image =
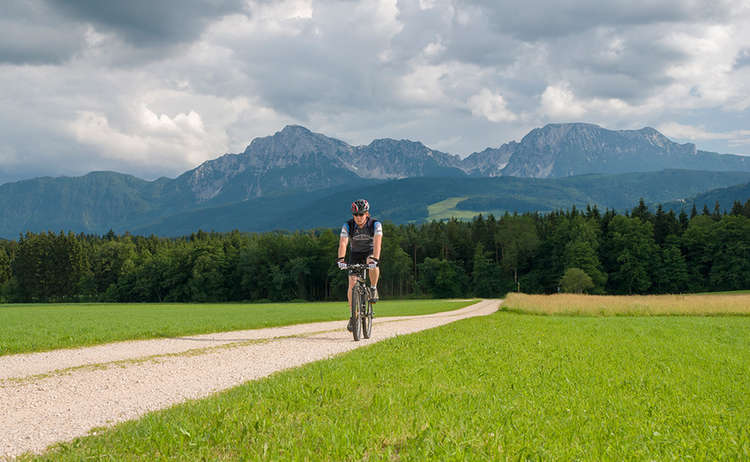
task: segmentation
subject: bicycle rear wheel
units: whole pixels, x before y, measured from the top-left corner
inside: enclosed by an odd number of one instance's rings
[[[363,338],[368,339],[371,337],[372,329],[373,312],[372,303],[370,300],[369,294],[366,294],[364,302],[366,302],[362,306],[361,319]]]
[[[360,319],[360,307],[363,300],[364,296],[356,285],[352,290],[352,317],[354,320],[352,332],[354,341],[359,341],[361,336],[362,329]]]

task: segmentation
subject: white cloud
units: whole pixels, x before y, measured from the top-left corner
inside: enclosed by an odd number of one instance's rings
[[[667,36],[665,42],[686,54],[689,58],[668,68],[665,74],[674,79],[683,90],[682,101],[683,106],[699,107],[709,105],[721,104],[732,98],[735,89],[732,74],[734,60],[739,50],[733,37],[734,27],[726,25],[707,26],[704,30],[677,31]]]
[[[468,105],[471,111],[474,116],[483,117],[492,122],[506,122],[516,120],[517,116],[506,107],[506,102],[501,94],[495,93],[484,87],[479,93],[470,97],[468,101]]]
[[[69,124],[69,131],[79,143],[90,145],[100,149],[103,156],[119,159],[134,160],[142,162],[146,160],[146,156],[149,150],[148,142],[138,137],[127,135],[112,128],[106,116],[102,114],[89,111],[79,111],[76,118]]]
[[[413,66],[411,72],[402,76],[400,80],[399,92],[401,97],[409,101],[417,103],[438,103],[446,99],[447,97],[442,88],[441,80],[446,76],[447,70],[447,66],[443,65],[418,64]]]
[[[541,96],[541,110],[543,114],[554,119],[565,120],[569,121],[583,116],[586,112],[584,105],[576,99],[574,94],[567,84],[564,83],[560,84],[547,86]]]
[[[693,125],[682,124],[675,122],[667,122],[658,126],[658,130],[670,138],[693,141],[694,142],[708,140],[725,140],[731,144],[737,146],[747,145],[750,144],[750,130],[734,130],[723,132],[713,132],[708,130],[702,125],[693,126]]]
[[[185,133],[191,133],[200,136],[205,135],[205,130],[200,115],[192,110],[188,113],[181,113],[172,118],[165,114],[157,115],[147,107],[141,104],[141,123],[150,131],[156,133],[174,133],[178,134]]]
[[[439,41],[431,42],[424,48],[423,53],[426,57],[435,57],[446,50],[445,46]]]
[[[436,4],[436,0],[419,0],[419,5],[420,9],[425,10],[434,8]]]

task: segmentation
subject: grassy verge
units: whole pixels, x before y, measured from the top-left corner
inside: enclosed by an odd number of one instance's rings
[[[340,356],[244,385],[204,400],[187,403],[58,447],[38,459],[43,460],[505,460],[547,459],[568,460],[737,460],[750,458],[750,372],[750,317],[608,317],[528,316],[501,312],[488,317],[467,320],[414,335],[399,337]]]
[[[530,295],[514,293],[508,294],[503,305],[503,310],[537,314],[594,315],[714,315],[750,315],[750,294],[732,293],[724,294],[698,295],[700,294],[681,295],[617,296],[599,296],[566,294],[544,295]]]
[[[287,325],[310,322],[342,320],[349,317],[345,302],[323,303],[243,304],[74,304],[0,305],[0,355],[91,345],[124,340],[166,337]],[[426,300],[379,301],[376,312],[378,316],[416,315],[456,309],[475,303],[471,301]]]

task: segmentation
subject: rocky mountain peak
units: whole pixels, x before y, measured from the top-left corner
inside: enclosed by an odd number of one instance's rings
[[[334,155],[338,152],[352,150],[349,145],[339,140],[315,133],[304,127],[297,125],[288,125],[271,136],[254,138],[243,154],[266,159],[292,158],[297,159],[312,154]]]
[[[584,123],[565,123],[561,124],[548,124],[541,128],[534,129],[530,132],[522,139],[521,144],[532,145],[540,149],[557,146],[563,141],[574,142],[582,140],[589,140],[597,136],[603,129],[599,125]]]
[[[303,126],[299,125],[286,125],[283,129],[275,134],[286,136],[301,136],[313,134],[310,130]]]
[[[408,155],[416,153],[426,153],[431,151],[430,149],[420,142],[408,140],[397,140],[389,138],[382,139],[377,139],[372,141],[367,147],[369,149],[378,151],[383,150],[390,150],[396,148]]]
[[[662,134],[656,130],[650,127],[646,127],[638,131],[648,143],[649,142],[652,144],[661,148],[666,149],[673,144],[675,144]]]
[[[679,144],[672,141],[651,126],[636,130],[609,130],[593,124],[573,123],[571,124],[549,124],[541,128],[533,130],[524,137],[503,171],[501,175],[543,177],[555,177],[576,175],[590,173],[618,173],[630,171],[650,171],[679,166],[698,168],[706,168],[700,163],[694,164],[692,159],[699,153],[693,144]]]

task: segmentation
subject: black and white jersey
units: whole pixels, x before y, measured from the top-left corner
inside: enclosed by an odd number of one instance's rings
[[[369,216],[362,228],[358,227],[353,218],[346,222],[342,227],[340,236],[345,237],[350,239],[350,247],[352,253],[366,253],[371,254],[373,251],[373,241],[374,235],[383,235],[382,225],[379,221]]]

